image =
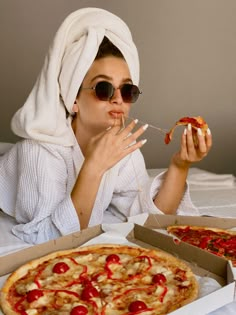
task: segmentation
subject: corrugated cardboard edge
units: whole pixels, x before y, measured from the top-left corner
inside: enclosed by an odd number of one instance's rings
[[[74,233],[41,244],[32,246],[5,256],[0,256],[0,276],[2,276],[12,272],[25,263],[32,260],[46,255],[50,253],[55,251],[59,251],[71,248],[75,248],[80,246],[84,243],[97,236],[103,233],[101,226],[102,225],[99,225]]]

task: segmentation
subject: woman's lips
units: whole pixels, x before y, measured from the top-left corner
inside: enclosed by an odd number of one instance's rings
[[[110,111],[109,114],[111,116],[114,118],[121,118],[124,114],[124,113],[120,111],[121,112],[115,111]]]

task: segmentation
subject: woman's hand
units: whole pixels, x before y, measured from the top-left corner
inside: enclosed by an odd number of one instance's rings
[[[203,135],[201,129],[196,130],[192,129],[191,125],[190,123],[184,131],[183,135],[182,135],[180,151],[175,154],[172,159],[173,164],[180,168],[189,168],[191,164],[200,161],[207,155],[211,148],[212,144],[212,138],[211,133],[209,129],[207,130],[206,135]]]
[[[145,125],[141,127],[135,132],[131,133],[139,120],[134,120],[126,127],[122,129],[115,121],[114,125],[108,128],[108,129],[96,136],[91,139],[84,153],[86,163],[92,162],[94,166],[99,172],[103,173],[107,170],[113,166],[123,158],[134,151],[143,146],[147,139],[138,141],[137,140],[145,131],[149,125]]]
[[[188,128],[184,132],[182,136],[181,143],[180,151],[175,154],[172,158],[172,160],[158,193],[154,200],[155,205],[166,214],[175,214],[178,207],[183,197],[184,192],[189,168],[193,162],[197,162],[203,159],[208,153],[212,145],[212,137],[209,129],[205,136],[199,131],[192,130],[191,125],[188,125]]]
[[[144,132],[147,128],[147,125],[143,126],[133,133],[131,133],[138,121],[132,121],[127,127],[121,129],[120,124],[114,123],[114,125],[98,135],[90,139],[88,145],[84,148],[83,152],[85,160],[82,166],[71,194],[72,201],[76,210],[80,223],[80,228],[82,229],[88,226],[94,204],[103,174],[107,170],[113,166],[124,157],[142,146],[146,141],[144,140],[136,141]]]

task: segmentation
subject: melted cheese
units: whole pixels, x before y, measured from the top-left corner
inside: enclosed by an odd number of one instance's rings
[[[35,309],[30,309],[25,312],[29,315],[37,315],[38,313],[39,312]]]

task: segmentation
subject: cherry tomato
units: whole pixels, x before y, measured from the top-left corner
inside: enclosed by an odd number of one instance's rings
[[[55,264],[53,268],[53,272],[59,274],[65,273],[65,272],[69,270],[69,266],[64,262],[60,262],[56,264]]]
[[[118,263],[120,260],[119,256],[115,254],[112,254],[108,256],[107,255],[106,262]]]
[[[79,305],[75,307],[71,310],[70,315],[84,315],[88,314],[88,309],[86,307],[82,305]]]
[[[36,289],[29,291],[27,294],[27,301],[30,303],[34,301],[39,299],[42,295],[43,297],[43,292],[41,290]]]
[[[160,284],[158,285],[165,283],[166,281],[166,277],[161,273],[157,273],[159,274],[155,274],[152,279],[153,283]]]
[[[134,312],[141,311],[147,309],[147,308],[146,304],[142,301],[138,300],[131,302],[128,309],[129,309],[130,312]]]
[[[81,294],[81,299],[85,301],[87,301],[94,297],[100,296],[99,295],[99,293],[95,287],[91,286],[88,286],[84,288]]]

